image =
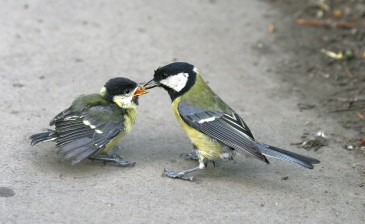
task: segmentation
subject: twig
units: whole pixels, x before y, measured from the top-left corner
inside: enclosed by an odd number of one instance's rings
[[[345,28],[355,28],[357,24],[358,23],[352,22],[342,21],[324,20],[313,20],[297,19],[296,22],[298,25],[313,26],[331,26]],[[365,28],[365,24],[361,24],[364,26]]]
[[[345,112],[357,110],[360,110],[365,109],[365,106],[359,106],[357,107],[351,107],[344,109],[338,109],[336,110],[328,111],[328,113],[332,113]]]

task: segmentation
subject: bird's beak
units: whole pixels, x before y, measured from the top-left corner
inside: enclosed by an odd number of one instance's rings
[[[148,92],[144,86],[143,83],[141,85],[140,83],[133,95],[134,96],[138,96],[148,93]]]
[[[153,78],[152,80],[151,80],[144,85],[143,87],[146,89],[150,89],[156,87],[160,85],[160,83],[155,81]]]

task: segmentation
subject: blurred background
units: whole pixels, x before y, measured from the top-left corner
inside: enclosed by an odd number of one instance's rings
[[[176,1],[167,0],[145,1],[106,0],[88,1],[0,0],[0,45],[1,127],[0,180],[0,223],[11,223],[201,223],[363,223],[365,203],[365,135],[365,0],[321,0],[301,1],[279,0],[226,0]],[[216,165],[196,174],[194,183],[160,177],[165,167],[179,170],[194,167],[197,163],[179,158],[180,153],[191,151],[191,145],[173,116],[170,99],[163,90],[154,90],[140,98],[137,122],[130,134],[120,142],[122,158],[137,162],[136,167],[128,168],[88,161],[73,167],[57,155],[57,150],[52,143],[30,147],[29,136],[45,129],[52,118],[68,106],[77,95],[97,92],[110,77],[122,76],[141,82],[150,80],[156,68],[175,61],[185,61],[195,65],[215,92],[242,116],[257,140],[320,159],[321,163],[311,171],[280,161],[270,160],[271,164],[266,165],[251,158],[239,157],[234,161],[216,161]]]

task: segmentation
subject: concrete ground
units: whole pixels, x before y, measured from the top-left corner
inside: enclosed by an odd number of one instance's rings
[[[43,1],[39,0],[17,1],[2,0],[0,4],[0,45],[1,109],[0,200],[0,223],[298,223],[365,223],[364,159],[342,149],[335,136],[352,135],[329,118],[318,116],[315,110],[300,112],[297,105],[301,100],[296,87],[280,81],[274,71],[276,64],[295,56],[275,46],[273,38],[267,31],[268,25],[282,16],[267,3],[253,0],[159,1]],[[83,93],[95,93],[110,77],[125,76],[140,82],[151,80],[154,69],[175,60],[186,61],[196,65],[214,90],[243,117],[258,140],[318,158],[322,161],[312,171],[281,161],[271,159],[270,166],[251,158],[239,157],[233,162],[217,161],[216,165],[196,174],[196,183],[160,177],[164,167],[180,170],[196,166],[196,162],[180,159],[179,154],[192,150],[189,141],[176,122],[171,111],[169,98],[163,90],[154,90],[141,98],[138,121],[131,134],[120,142],[123,158],[138,162],[134,168],[123,168],[97,162],[85,161],[75,167],[60,159],[53,144],[49,143],[30,147],[28,136],[46,129],[50,119],[68,106],[75,97]],[[330,145],[315,152],[296,148],[289,143],[298,142],[303,132],[315,132],[321,129],[330,136]]]

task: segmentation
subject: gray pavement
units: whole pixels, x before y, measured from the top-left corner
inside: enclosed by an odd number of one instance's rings
[[[274,38],[267,33],[268,25],[281,16],[265,2],[251,0],[247,1],[116,1],[10,1],[2,0],[0,4],[0,47],[1,109],[0,198],[0,223],[363,223],[365,218],[364,169],[364,160],[341,148],[335,136],[352,135],[327,117],[319,117],[314,110],[300,112],[296,105],[301,100],[295,87],[280,81],[274,71],[277,63],[293,56],[274,46]],[[163,90],[154,90],[140,99],[139,118],[130,135],[120,142],[122,157],[138,163],[132,168],[123,168],[89,161],[73,166],[59,158],[53,143],[30,147],[29,136],[46,128],[50,119],[67,106],[79,94],[96,92],[110,77],[125,76],[140,82],[150,80],[155,69],[174,60],[187,61],[196,65],[214,90],[243,117],[258,140],[318,158],[322,163],[310,170],[272,159],[270,166],[251,158],[239,157],[233,162],[217,161],[215,168],[211,167],[195,175],[195,183],[160,177],[164,167],[180,170],[195,166],[195,162],[179,159],[180,154],[191,150],[189,141],[173,117],[169,98]],[[322,130],[332,138],[329,146],[310,152],[292,147],[290,143],[299,141],[304,131],[313,132]]]

